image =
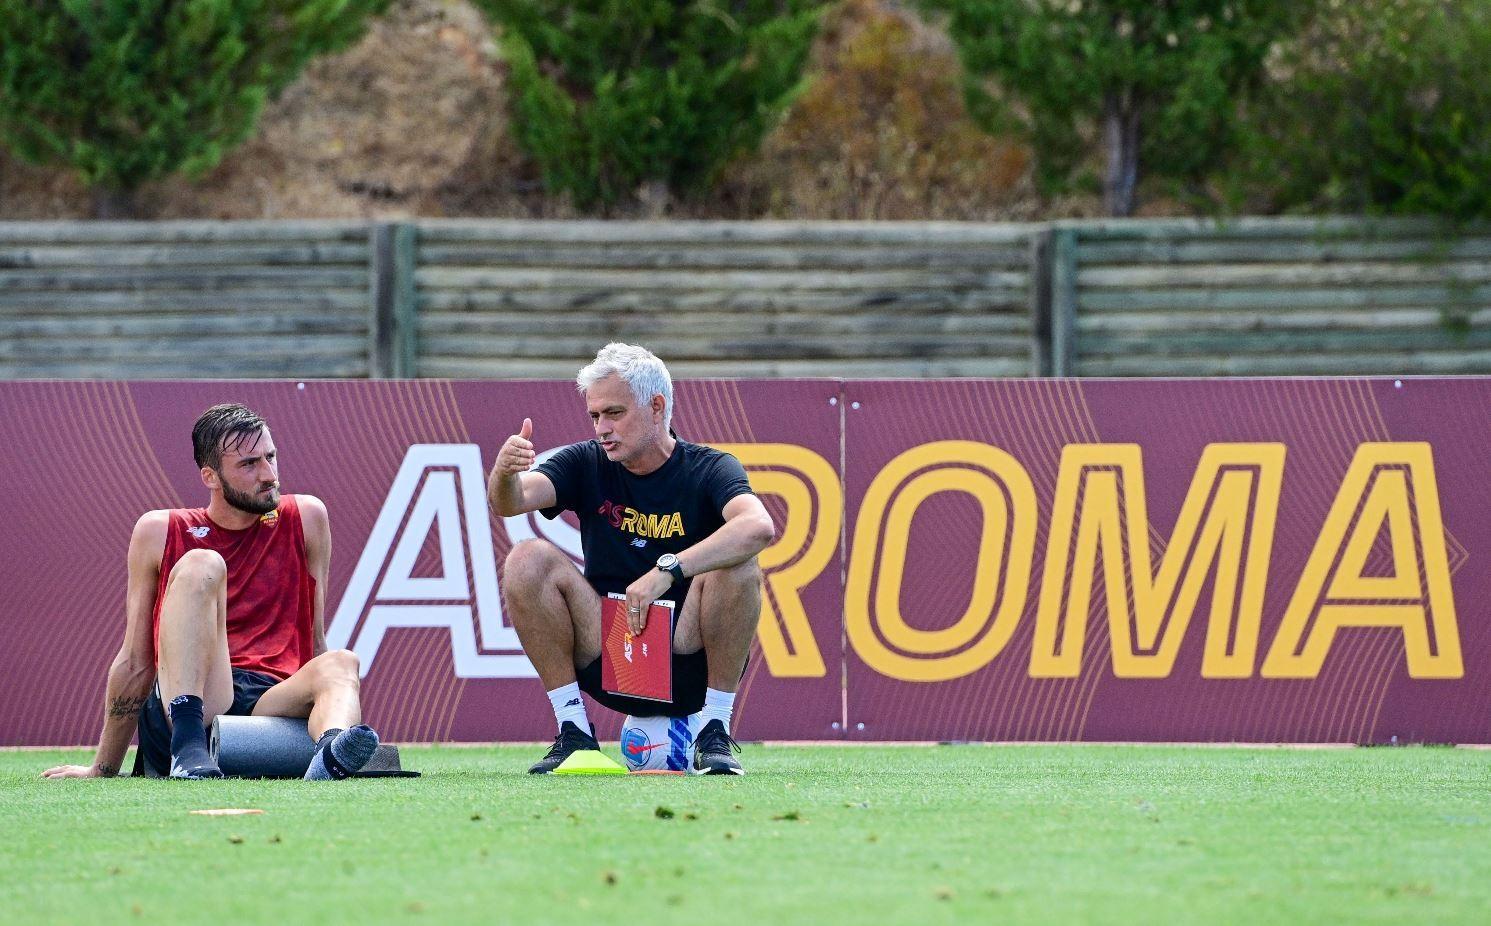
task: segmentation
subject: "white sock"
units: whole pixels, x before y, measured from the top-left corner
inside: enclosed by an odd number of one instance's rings
[[[736,694],[732,692],[725,692],[707,687],[704,705],[700,712],[701,722],[701,727],[713,720],[721,720],[727,734],[730,732],[731,718]]]
[[[559,727],[566,721],[572,722],[585,734],[590,735],[591,728],[578,683],[572,683],[547,692]]]

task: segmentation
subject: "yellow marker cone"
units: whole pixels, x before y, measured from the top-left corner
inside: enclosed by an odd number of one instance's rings
[[[554,770],[552,774],[565,775],[623,775],[628,774],[624,768],[598,750],[580,750],[573,753]]]

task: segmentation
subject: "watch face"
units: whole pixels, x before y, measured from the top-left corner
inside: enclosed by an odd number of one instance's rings
[[[662,555],[657,562],[657,567],[666,570],[671,569],[677,564],[678,560],[677,556],[671,553]]]

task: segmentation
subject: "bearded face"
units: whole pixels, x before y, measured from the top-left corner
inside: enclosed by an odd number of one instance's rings
[[[214,474],[225,502],[234,509],[254,515],[264,515],[277,509],[280,499],[277,452],[267,427],[257,432],[225,440],[219,465],[216,469],[203,468],[204,476]]]
[[[262,515],[276,510],[280,499],[279,485],[277,481],[262,485],[255,491],[246,492],[234,488],[224,479],[222,486],[224,500],[232,507],[251,514]]]

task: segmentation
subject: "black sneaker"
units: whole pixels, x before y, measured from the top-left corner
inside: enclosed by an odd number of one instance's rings
[[[693,765],[690,773],[698,775],[744,774],[743,769],[732,753],[740,753],[740,747],[729,734],[720,720],[715,719],[708,722],[700,731],[695,740]]]
[[[221,779],[225,777],[220,768],[209,759],[204,762],[199,759],[195,761],[173,757],[172,767],[168,776],[173,779],[191,780],[214,779]]]
[[[599,750],[599,745],[593,734],[593,730],[589,733],[580,730],[573,722],[564,721],[552,745],[546,755],[529,769],[529,774],[549,774],[575,752],[583,750]]]

